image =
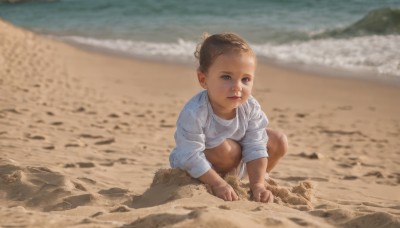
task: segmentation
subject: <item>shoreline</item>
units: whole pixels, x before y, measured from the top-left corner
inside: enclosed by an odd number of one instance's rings
[[[313,65],[308,65],[297,63],[290,63],[272,59],[261,56],[256,56],[259,62],[264,65],[291,71],[298,72],[326,77],[330,77],[354,80],[359,81],[366,81],[385,85],[389,86],[400,87],[400,77],[393,75],[380,75],[376,73],[368,71],[359,71],[323,66],[315,64]],[[87,44],[83,44],[78,42],[67,40],[57,36],[42,34],[51,39],[71,45],[90,52],[130,59],[158,63],[188,66],[195,68],[197,64],[194,57],[190,60],[168,59],[168,57],[159,57],[161,58],[143,56],[136,54],[126,53],[119,51]]]

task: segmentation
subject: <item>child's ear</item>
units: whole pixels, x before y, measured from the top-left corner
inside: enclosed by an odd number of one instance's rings
[[[207,89],[206,76],[202,71],[198,70],[197,71],[197,75],[199,83],[202,88]]]

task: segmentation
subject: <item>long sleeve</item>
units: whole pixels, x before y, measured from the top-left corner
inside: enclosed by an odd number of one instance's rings
[[[267,123],[268,125],[268,120],[264,112],[262,111],[260,106],[257,101],[253,97],[249,101],[249,120],[247,129],[245,135],[240,143],[242,147],[242,158],[244,162],[248,162],[256,159],[264,157],[268,157],[267,148],[266,149],[268,138],[266,131]]]
[[[170,156],[170,161],[171,167],[186,170],[189,174],[195,178],[199,177],[208,171],[211,167],[210,163],[206,159],[204,154],[205,146],[205,135],[203,132],[201,121],[197,113],[195,114],[193,110],[188,109],[184,109],[181,113],[178,119],[177,124],[177,128],[175,134],[176,147],[172,152]]]

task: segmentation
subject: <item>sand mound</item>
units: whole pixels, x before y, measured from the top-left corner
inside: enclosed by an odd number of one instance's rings
[[[396,227],[400,227],[400,220],[399,218],[387,213],[383,212],[374,212],[376,213],[371,213],[366,215],[360,216],[349,221],[343,224],[344,227],[355,227],[372,228],[379,227],[383,228]]]
[[[350,219],[355,217],[355,213],[352,211],[346,209],[339,208],[335,209],[319,209],[308,212],[312,215],[324,218],[331,222],[332,223],[339,224],[337,223],[342,223],[349,220]]]
[[[280,186],[271,180],[268,184],[266,181],[266,188],[272,192],[275,198],[274,202],[279,204],[297,208],[304,209],[303,207],[295,207],[299,205],[307,207],[305,209],[312,209],[312,204],[311,202],[313,194],[313,186],[311,182],[306,181],[300,182],[297,186],[291,187],[284,187]],[[228,175],[224,179],[232,186],[239,196],[240,199],[252,200],[251,192],[248,183],[243,183],[235,176]]]
[[[185,198],[189,198],[200,195],[212,194],[210,188],[197,180],[191,177],[184,171],[177,169],[160,169],[154,176],[151,186],[143,195],[135,196],[124,204],[134,208],[140,208],[156,206],[179,199]],[[266,188],[273,192],[275,198],[274,202],[278,204],[298,208],[297,206],[305,206],[307,210],[312,208],[312,204],[311,201],[313,188],[311,182],[304,181],[293,187],[283,187],[266,183]],[[242,183],[236,176],[228,175],[223,178],[233,187],[241,200],[252,200],[251,192],[248,183]]]
[[[306,206],[306,209],[312,209],[312,206],[313,207],[311,202],[313,194],[313,187],[312,183],[307,181],[302,181],[304,182],[301,182],[296,186],[289,188],[283,187],[276,185],[272,185],[268,184],[266,185],[267,189],[271,191],[275,197],[275,198],[274,202],[285,205],[302,205]],[[303,207],[298,208],[303,210]]]
[[[23,167],[13,160],[7,159],[0,159],[0,191],[2,198],[13,200],[18,205],[45,211],[62,210],[66,210],[75,208],[79,206],[90,204],[95,198],[93,195],[85,191],[84,184],[79,180],[71,180],[61,173],[52,170],[46,167],[34,166],[29,166]]]
[[[184,198],[188,198],[198,194],[207,194],[206,187],[197,180],[192,178],[185,172],[181,170],[177,169],[161,169],[156,172],[154,178],[150,188],[145,191],[142,195],[138,196],[134,196],[132,200],[126,202],[127,205],[134,208],[140,208],[156,206],[162,204],[175,200]]]
[[[268,184],[266,181],[266,188],[272,192],[275,198],[274,202],[282,205],[291,206],[304,205],[308,209],[312,209],[312,204],[311,202],[313,194],[313,186],[311,182],[306,181],[300,182],[297,186],[291,187],[284,187],[280,186],[271,180]],[[236,176],[232,176],[228,175],[224,179],[232,186],[239,196],[241,200],[242,199],[252,200],[251,192],[248,184],[241,182]],[[301,206],[300,209],[304,209]]]

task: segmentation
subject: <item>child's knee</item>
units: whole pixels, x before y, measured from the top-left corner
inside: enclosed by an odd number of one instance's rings
[[[283,156],[288,152],[288,139],[286,135],[287,134],[285,134],[281,132],[279,132],[278,135],[278,143],[280,150],[280,155]]]
[[[240,163],[241,157],[241,146],[235,141],[228,139],[227,140],[223,142],[223,143],[206,154],[207,159],[213,164],[214,168],[215,169],[220,172],[227,172],[234,168]]]
[[[223,147],[218,150],[219,156],[217,157],[220,157],[222,161],[240,161],[241,159],[241,147],[236,141],[229,139],[227,139],[221,146]]]
[[[268,129],[267,132],[268,132],[269,140],[268,145],[267,147],[272,156],[277,157],[283,157],[288,151],[288,140],[287,136],[283,133],[279,131],[273,130]]]

